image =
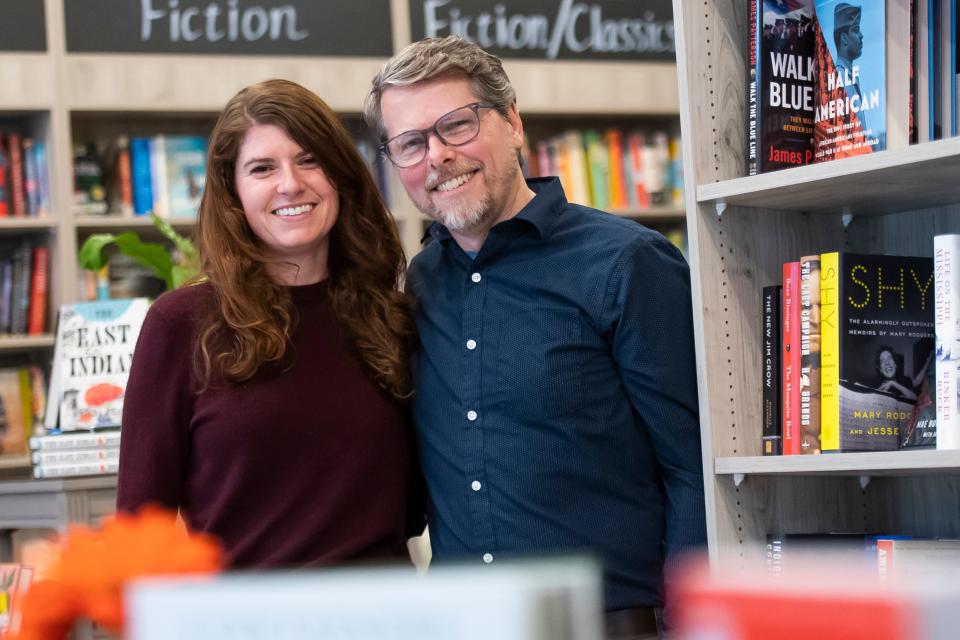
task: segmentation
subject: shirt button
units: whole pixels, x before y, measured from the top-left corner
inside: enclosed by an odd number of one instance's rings
[[[482,485],[479,481],[475,480],[471,483],[471,487],[473,491],[478,491],[480,490]]]
[[[471,410],[467,412],[466,416],[469,421],[476,421],[478,417],[477,411]]]
[[[471,339],[466,342],[466,346],[468,350],[472,350],[476,349],[477,345],[476,341],[472,339]]]
[[[478,283],[480,282],[482,278],[480,274],[476,272],[471,275],[471,279],[473,283]]]
[[[484,563],[489,564],[493,562],[493,555],[490,553],[487,553],[483,554],[482,559]]]

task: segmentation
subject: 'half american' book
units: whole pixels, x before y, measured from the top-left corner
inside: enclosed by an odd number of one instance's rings
[[[861,451],[898,449],[902,436],[915,425],[917,407],[926,389],[927,367],[932,366],[934,343],[934,291],[933,260],[929,258],[835,253],[821,254],[821,443],[823,451]]]

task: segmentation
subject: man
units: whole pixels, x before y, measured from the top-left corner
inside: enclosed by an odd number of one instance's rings
[[[860,88],[858,67],[852,62],[861,56],[863,47],[863,36],[861,30],[861,7],[839,2],[834,11],[834,31],[833,35],[837,53],[837,58],[835,63],[837,72],[842,75],[846,84],[846,92],[851,99],[858,97],[858,109],[863,102],[864,95]],[[861,111],[858,114],[863,132],[868,130],[865,120],[865,113]]]
[[[499,60],[468,41],[450,37],[415,42],[385,64],[365,101],[365,118],[383,135],[385,150],[414,204],[434,220],[428,232],[433,241],[412,261],[406,287],[415,299],[422,347],[414,359],[414,410],[423,467],[429,490],[428,518],[434,559],[469,557],[488,564],[505,557],[568,551],[590,551],[604,560],[608,630],[617,637],[650,637],[657,633],[654,609],[661,606],[664,556],[705,543],[705,517],[689,277],[682,255],[660,235],[627,220],[568,202],[556,177],[524,181],[518,158],[524,135],[514,92]]]

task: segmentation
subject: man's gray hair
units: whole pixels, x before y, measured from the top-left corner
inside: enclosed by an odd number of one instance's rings
[[[392,86],[406,86],[443,76],[464,76],[470,83],[472,92],[479,101],[491,104],[504,116],[516,99],[515,92],[499,58],[485,51],[474,43],[457,36],[449,36],[442,38],[428,38],[412,43],[385,63],[380,72],[374,77],[371,89],[365,99],[363,109],[365,122],[383,138],[385,133],[382,117],[381,102],[383,91]]]

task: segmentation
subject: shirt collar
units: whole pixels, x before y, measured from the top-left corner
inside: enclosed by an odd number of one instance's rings
[[[541,240],[549,237],[556,223],[557,217],[567,203],[564,191],[558,177],[527,178],[526,184],[535,194],[534,198],[522,208],[512,220],[520,220],[534,227]],[[452,237],[448,229],[444,226],[437,222],[433,222],[421,238],[421,244],[431,237],[436,241],[444,241]]]

